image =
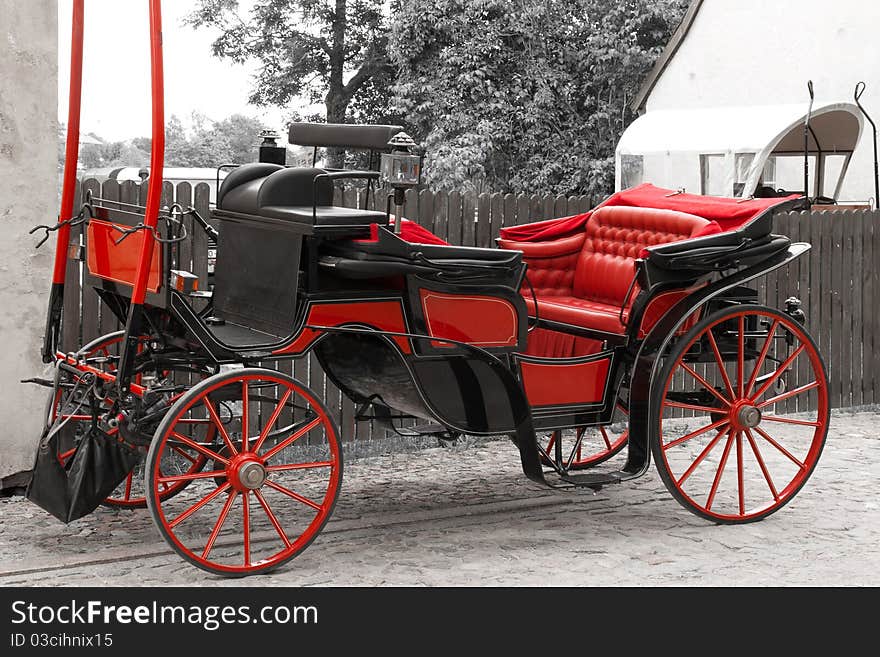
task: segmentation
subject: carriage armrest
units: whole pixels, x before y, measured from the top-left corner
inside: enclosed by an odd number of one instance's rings
[[[538,258],[554,258],[581,252],[586,236],[583,231],[575,235],[554,240],[535,242],[520,242],[498,238],[497,242],[500,248],[507,250],[515,250],[522,251],[525,259]]]

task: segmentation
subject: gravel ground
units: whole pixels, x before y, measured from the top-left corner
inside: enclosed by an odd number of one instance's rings
[[[521,474],[517,449],[507,440],[473,440],[452,448],[437,448],[359,458],[347,464],[342,492],[334,516],[309,549],[273,574],[229,581],[194,569],[166,547],[146,510],[103,509],[66,526],[22,498],[0,499],[0,585],[115,586],[183,585],[187,586],[250,585],[288,586],[465,585],[834,585],[875,586],[880,584],[880,507],[875,494],[880,476],[880,412],[870,411],[834,413],[825,450],[810,481],[786,508],[762,522],[737,526],[716,526],[689,513],[668,494],[654,468],[645,477],[594,493],[589,490],[554,491],[532,484]]]

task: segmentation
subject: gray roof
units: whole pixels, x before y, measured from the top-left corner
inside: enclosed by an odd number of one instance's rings
[[[634,111],[639,112],[643,111],[645,102],[662,74],[686,37],[699,11],[703,4],[704,0],[692,0],[691,4],[677,29],[642,85],[639,91],[633,100],[631,106]]]

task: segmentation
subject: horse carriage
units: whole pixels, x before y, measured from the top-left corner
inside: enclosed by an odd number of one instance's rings
[[[796,298],[780,310],[761,305],[750,283],[805,253],[810,247],[773,233],[773,216],[805,202],[799,197],[737,201],[686,194],[645,185],[615,194],[589,213],[504,229],[495,249],[451,246],[395,212],[354,209],[334,204],[334,182],[343,179],[389,180],[399,190],[407,181],[388,174],[255,163],[238,166],[223,180],[210,222],[196,216],[192,227],[219,233],[213,290],[193,290],[191,275],[176,268],[176,249],[183,236],[181,217],[193,209],[160,207],[164,139],[160,1],[150,0],[153,78],[153,154],[145,208],[88,198],[81,209],[73,208],[82,46],[82,0],[75,0],[70,128],[54,277],[42,357],[55,371],[29,498],[67,522],[90,512],[101,503],[147,507],[163,537],[183,559],[209,572],[236,577],[275,569],[304,550],[324,527],[340,494],[344,454],[338,429],[319,393],[275,366],[314,352],[330,381],[376,419],[423,418],[426,432],[510,437],[518,448],[523,472],[532,481],[552,487],[597,489],[643,476],[653,459],[670,494],[688,510],[717,523],[758,521],[786,505],[807,481],[822,451],[829,420],[828,378]],[[67,258],[81,258],[86,280],[125,328],[67,354],[57,349]],[[290,135],[295,143],[384,151],[400,127],[295,124]],[[85,223],[83,244],[70,244],[70,224]],[[595,467],[626,448],[622,467]],[[805,411],[791,416],[777,411],[793,400]]]

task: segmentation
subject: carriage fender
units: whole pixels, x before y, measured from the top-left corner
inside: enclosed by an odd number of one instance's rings
[[[633,364],[630,388],[630,408],[628,458],[624,470],[635,475],[645,474],[650,464],[650,448],[649,443],[651,418],[659,414],[657,388],[661,356],[687,319],[710,300],[733,288],[784,266],[808,251],[812,245],[805,243],[793,243],[784,251],[771,258],[736,272],[695,291],[670,308],[652,328],[640,345]]]

